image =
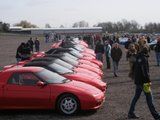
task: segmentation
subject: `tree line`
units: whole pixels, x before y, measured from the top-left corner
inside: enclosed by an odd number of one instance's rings
[[[104,32],[113,33],[117,32],[115,33],[139,33],[141,32],[146,33],[160,33],[160,23],[155,23],[153,22],[147,23],[143,26],[139,24],[139,23],[134,20],[128,21],[124,19],[123,20],[116,22],[103,22],[96,24],[98,25],[93,25],[93,27],[102,27],[103,31]],[[34,24],[32,24],[32,23],[25,20],[23,20],[18,23],[17,23],[12,26],[20,26],[24,28],[38,28],[38,26]],[[73,23],[72,27],[74,28],[89,27],[89,23],[83,20],[78,22]],[[1,22],[0,23],[0,32],[8,32],[9,30],[10,25],[9,23]],[[45,26],[45,28],[51,28],[52,26],[48,23],[46,23]],[[64,28],[64,26],[62,25],[60,25],[60,28]]]
[[[107,32],[111,33],[118,32],[122,33],[126,32],[133,33],[141,33],[139,32],[144,33],[160,33],[160,23],[151,23],[153,22],[147,23],[143,26],[142,26],[137,22],[134,20],[130,21],[124,20],[116,22],[106,22],[98,23],[97,25],[93,25],[97,27],[102,27],[103,31],[103,32]]]
[[[10,24],[9,23],[5,23],[0,21],[0,32],[8,32],[9,30]]]

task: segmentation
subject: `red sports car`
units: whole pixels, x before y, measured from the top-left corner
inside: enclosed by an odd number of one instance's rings
[[[38,58],[31,60],[32,62],[35,61],[42,61],[53,62],[58,64],[64,67],[74,71],[75,72],[82,73],[95,77],[93,78],[101,79],[101,76],[96,73],[86,69],[78,67],[74,67],[74,66],[58,58],[48,57],[41,57],[43,58]],[[24,63],[25,65],[25,62]]]
[[[47,56],[52,57],[57,57],[74,66],[84,68],[94,72],[100,75],[101,76],[103,76],[103,72],[102,71],[98,66],[87,60],[78,59],[78,58],[68,53],[55,54],[51,55],[46,55],[43,51],[43,53],[34,54],[31,59],[34,59],[40,57],[45,57],[45,56],[49,57]],[[100,61],[94,60],[93,61],[97,62],[95,61],[99,62]],[[84,64],[81,64],[82,63]]]
[[[103,64],[102,62],[95,59],[95,55],[96,56],[93,50],[86,47],[80,44],[74,44],[71,42],[64,42],[66,43],[63,43],[67,45],[63,46],[62,47],[67,48],[69,48],[73,50],[77,50],[81,53],[79,54],[74,54],[74,53],[72,54],[77,56],[76,57],[87,60],[91,61],[91,62],[96,64],[100,67],[102,68]],[[51,47],[51,49],[54,48],[58,48],[56,47]],[[60,48],[62,46],[59,46]],[[80,55],[81,54],[83,55]]]
[[[0,71],[0,109],[56,109],[60,112],[64,114],[70,115],[80,110],[98,109],[102,104],[105,98],[104,93],[95,87],[81,82],[69,80],[55,73],[40,67],[14,67],[12,68]]]
[[[36,61],[34,62],[30,62],[24,65],[25,67],[32,66],[44,67],[44,68],[49,70],[53,72],[55,72],[67,78],[72,80],[84,82],[88,84],[92,85],[96,87],[104,92],[106,91],[106,83],[101,80],[96,78],[93,76],[88,75],[84,73],[82,73],[74,72],[73,70],[69,70],[69,69],[62,66],[58,64],[50,62],[42,61]]]

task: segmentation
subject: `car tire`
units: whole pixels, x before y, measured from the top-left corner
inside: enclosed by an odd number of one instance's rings
[[[77,97],[71,94],[65,94],[61,96],[60,97],[57,102],[57,110],[61,113],[67,115],[71,115],[77,113],[77,112],[80,108],[80,103]]]

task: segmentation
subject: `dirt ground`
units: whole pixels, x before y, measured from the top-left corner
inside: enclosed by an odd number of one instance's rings
[[[15,110],[5,111],[0,110],[0,119],[3,120],[34,120],[32,119],[39,120],[61,120],[65,119],[70,120],[127,120],[127,114],[134,91],[135,87],[133,81],[128,78],[128,74],[129,68],[128,63],[125,59],[125,52],[123,48],[123,57],[120,62],[119,69],[118,77],[117,78],[113,77],[112,70],[106,70],[104,65],[104,74],[103,80],[108,83],[108,88],[106,94],[106,100],[101,108],[95,112],[91,111],[83,111],[73,116],[64,116],[60,115],[54,111],[38,110],[31,111],[29,110],[24,111],[20,110],[20,111]],[[31,37],[35,38],[37,36],[21,35],[8,35],[0,34],[0,66],[4,66],[16,62],[15,57],[16,50],[19,44],[26,41]],[[154,99],[154,103],[157,110],[160,112],[160,67],[157,67],[156,64],[154,51],[151,51],[149,60],[150,62],[150,71],[152,83],[152,90]],[[136,113],[140,116],[140,120],[153,120],[146,103],[145,97],[142,93],[142,95],[136,106]],[[51,44],[52,43],[45,43],[43,37],[37,37],[40,39],[41,49],[42,50],[48,50]]]

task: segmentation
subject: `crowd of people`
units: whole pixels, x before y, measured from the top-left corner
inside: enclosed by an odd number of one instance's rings
[[[149,109],[152,115],[155,120],[160,120],[160,115],[156,110],[153,103],[153,98],[151,88],[151,81],[149,71],[149,64],[148,60],[149,56],[150,48],[147,43],[150,42],[150,37],[148,36],[141,36],[137,37],[133,36],[132,37],[128,37],[128,41],[124,44],[125,50],[126,59],[129,63],[129,67],[130,67],[128,75],[134,82],[136,87],[135,88],[135,94],[131,102],[130,108],[128,114],[128,118],[131,119],[137,119],[140,117],[135,114],[135,107],[138,100],[143,91],[146,97],[146,101]],[[118,68],[118,64],[122,56],[122,50],[120,46],[119,48],[119,39],[112,37],[115,39],[109,39],[109,37],[106,39],[101,39],[103,40],[102,42],[98,41],[95,48],[96,58],[101,61],[104,62],[103,59],[103,55],[105,55],[106,59],[107,69],[110,69],[111,67],[111,60],[112,58],[113,69],[113,73],[115,77],[118,77],[117,72]],[[160,37],[158,37],[157,40],[157,44],[156,44],[154,49],[156,54],[157,66],[159,66],[160,64]]]
[[[30,59],[31,55],[34,51],[34,46],[35,48],[35,52],[39,52],[40,48],[40,43],[37,37],[36,37],[34,41],[33,40],[31,37],[26,43],[24,42],[21,43],[18,47],[16,53],[16,58],[17,62],[24,60],[26,60]]]
[[[139,118],[135,113],[135,106],[142,92],[145,94],[148,107],[152,115],[155,120],[160,120],[160,115],[156,110],[153,103],[153,100],[151,88],[151,83],[149,71],[149,64],[148,60],[150,51],[150,48],[147,43],[150,42],[151,37],[147,36],[137,36],[134,35],[130,36],[124,36],[128,38],[127,42],[124,43],[125,53],[122,52],[122,47],[119,43],[119,38],[115,36],[104,36],[103,35],[102,40],[97,40],[95,44],[95,49],[96,59],[100,60],[103,64],[105,59],[106,61],[106,68],[109,69],[113,68],[113,73],[114,77],[118,77],[119,76],[118,71],[119,63],[122,57],[122,54],[125,54],[126,58],[126,60],[129,64],[129,70],[128,77],[132,79],[134,82],[136,87],[135,88],[135,94],[131,102],[130,108],[128,114],[128,118],[138,119]],[[22,60],[26,60],[30,58],[31,55],[34,51],[34,45],[35,47],[35,51],[38,52],[39,50],[40,43],[37,37],[33,43],[33,41],[31,37],[27,42],[27,43],[22,42],[18,48],[17,49],[16,57],[18,62]],[[154,48],[157,62],[157,66],[160,66],[160,37],[157,38],[157,43]]]

